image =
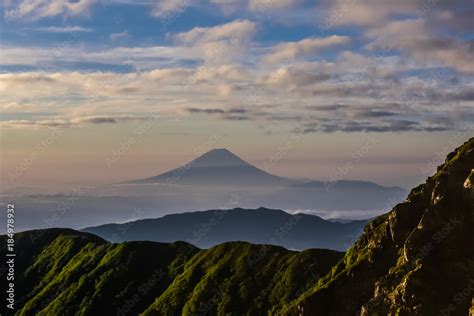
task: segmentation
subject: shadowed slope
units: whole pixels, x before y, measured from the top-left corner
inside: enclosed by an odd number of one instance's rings
[[[346,223],[332,222],[313,215],[301,214],[292,215],[280,210],[274,210],[263,208],[252,210],[237,208],[230,210],[215,210],[167,215],[161,218],[140,220],[123,224],[110,224],[94,227],[90,227],[83,230],[97,235],[111,241],[147,240],[165,242],[171,242],[181,240],[189,242],[201,248],[208,248],[229,241],[245,241],[258,244],[274,244],[290,249],[326,248],[338,250],[346,250],[361,233],[367,221],[363,220]]]

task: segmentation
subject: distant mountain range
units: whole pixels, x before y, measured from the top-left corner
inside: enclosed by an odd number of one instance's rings
[[[474,280],[474,238],[472,232],[474,225],[474,137],[449,155],[433,176],[427,179],[426,183],[412,189],[406,201],[397,205],[389,212],[369,222],[353,246],[344,253],[330,250],[314,249],[298,252],[271,245],[255,245],[243,242],[229,242],[202,251],[186,242],[164,243],[144,241],[110,243],[92,234],[66,229],[33,230],[15,235],[15,312],[19,315],[267,315],[331,316],[360,315],[436,315],[467,316],[472,303]],[[0,277],[4,278],[8,271],[5,259],[0,265]],[[7,236],[0,236],[0,251],[5,254]],[[6,302],[7,294],[5,290],[0,294],[2,301]],[[7,314],[4,303],[1,312]],[[121,226],[126,232],[128,226]]]
[[[358,238],[367,222],[366,220],[353,221],[346,223],[328,221],[314,215],[300,214],[292,215],[282,211],[263,208],[252,210],[238,208],[230,210],[215,210],[167,215],[161,218],[140,220],[121,224],[110,224],[86,228],[82,230],[97,235],[107,240],[115,242],[144,240],[164,242],[186,241],[200,248],[208,248],[228,241],[244,241],[259,244],[271,244],[281,246],[290,249],[328,248],[338,250],[345,250]]]
[[[286,209],[290,209],[296,206],[302,208],[325,211],[344,210],[388,210],[392,205],[401,201],[406,197],[408,192],[404,189],[399,187],[387,187],[371,182],[366,181],[344,180],[330,182],[314,181],[292,184],[288,188],[282,189],[274,193],[271,199],[272,203]]]
[[[388,190],[405,191],[404,189],[396,186],[390,187],[382,186],[376,183],[367,181],[349,180],[338,180],[336,181],[331,181],[327,182],[321,181],[312,181],[292,184],[291,186],[297,188],[309,188],[328,189],[328,191],[332,189],[346,189],[353,190],[351,189],[368,190],[376,190],[383,191]]]
[[[347,220],[372,218],[388,210],[395,204],[404,200],[408,192],[402,188],[382,186],[373,182],[349,180],[327,181],[292,180],[272,175],[249,164],[225,149],[215,149],[176,169],[157,176],[135,181],[94,187],[80,193],[80,198],[74,199],[74,203],[68,202],[70,193],[74,196],[76,189],[66,190],[61,194],[31,194],[21,191],[19,195],[5,196],[6,200],[15,200],[22,208],[22,212],[16,215],[18,231],[45,226],[45,217],[64,203],[68,205],[67,216],[55,216],[55,225],[63,227],[80,228],[115,222],[127,222],[138,219],[160,217],[167,214],[180,213],[184,211],[211,210],[221,208],[233,208],[256,209],[261,207],[318,215],[328,219]],[[6,227],[0,226],[0,234],[6,231]]]
[[[157,176],[130,182],[129,184],[170,184],[180,186],[175,188],[182,202],[177,201],[176,204],[182,204],[186,201],[193,200],[197,208],[204,209],[212,208],[212,202],[207,205],[201,205],[215,200],[219,196],[224,196],[228,193],[240,191],[243,197],[237,206],[245,208],[256,208],[263,206],[270,208],[296,210],[336,211],[387,210],[395,203],[402,201],[408,193],[405,189],[398,187],[387,187],[368,181],[342,180],[328,181],[302,181],[275,176],[257,168],[241,159],[226,149],[214,149],[178,168]],[[202,199],[193,199],[197,194],[198,191]],[[162,187],[157,186],[157,190]]]

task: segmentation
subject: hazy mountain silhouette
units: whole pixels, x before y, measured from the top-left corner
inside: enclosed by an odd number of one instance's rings
[[[301,183],[296,183],[291,185],[292,187],[299,188],[316,188],[339,189],[353,189],[355,188],[367,190],[390,190],[407,191],[404,189],[396,186],[390,187],[382,186],[376,183],[368,181],[352,180],[339,180],[335,181],[326,181],[328,182],[320,181],[312,181]]]
[[[208,189],[209,196],[207,200],[212,201],[217,187],[221,195],[223,190],[227,189],[234,193],[235,188],[251,188],[245,195],[252,204],[238,205],[247,208],[254,208],[262,205],[272,208],[325,210],[373,210],[387,208],[393,203],[401,201],[406,197],[407,191],[399,187],[387,187],[368,181],[347,180],[329,181],[316,181],[302,182],[273,175],[253,166],[226,149],[213,149],[183,166],[159,175],[130,182],[134,184],[177,184],[186,185],[192,190],[187,194],[181,194],[180,198],[184,201],[190,198],[198,185],[200,189]]]
[[[140,220],[123,224],[110,224],[94,227],[85,228],[83,231],[95,234],[107,240],[117,242],[144,240],[164,242],[186,241],[200,248],[208,248],[224,242],[233,241],[243,241],[260,244],[272,244],[291,249],[326,248],[345,251],[360,234],[367,221],[363,220],[345,223],[328,221],[314,215],[300,214],[292,215],[282,211],[263,208],[252,210],[237,208],[232,210],[215,210],[167,215],[161,218]]]
[[[207,185],[225,185],[229,186],[236,185],[262,185],[291,184],[292,180],[287,179],[273,175],[253,166],[226,149],[214,149],[180,167],[159,175],[134,181],[130,183],[161,183],[184,184]]]
[[[56,224],[63,227],[80,228],[109,223],[126,222],[137,219],[156,218],[167,214],[178,213],[188,210],[210,210],[218,208],[230,208],[239,207],[247,209],[255,209],[262,206],[272,209],[279,209],[304,212],[321,216],[325,218],[335,218],[347,220],[371,218],[380,214],[405,198],[408,192],[402,188],[382,186],[372,182],[351,180],[303,182],[284,178],[270,174],[251,165],[225,149],[214,149],[185,165],[160,175],[132,182],[96,187],[90,193],[86,193],[69,206],[67,216],[60,216]],[[22,206],[22,212],[18,214],[18,230],[25,230],[44,226],[44,216],[63,203],[68,203],[69,195],[22,194],[18,196],[6,196],[5,200],[14,199]],[[232,205],[225,206],[237,192],[239,197]],[[5,233],[7,228],[0,226],[0,233]],[[136,209],[140,210],[140,215],[134,214]]]

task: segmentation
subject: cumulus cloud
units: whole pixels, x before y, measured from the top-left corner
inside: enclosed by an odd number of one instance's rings
[[[251,42],[251,40],[257,30],[257,24],[248,20],[240,19],[224,24],[218,25],[211,27],[196,27],[188,31],[179,33],[173,36],[178,45],[192,49],[200,59],[207,63],[213,63],[217,64],[229,62],[236,60],[243,56]]]
[[[464,42],[463,40],[451,37],[443,37],[432,32],[425,20],[419,19],[410,19],[399,21],[392,21],[381,27],[367,31],[367,35],[371,38],[388,37],[394,44],[394,48],[412,56],[421,64],[429,62],[437,64],[443,67],[453,68],[461,72],[474,73],[474,65],[472,61],[474,58],[474,50],[471,42]],[[376,41],[367,47],[373,49],[380,49]]]
[[[351,25],[374,26],[383,24],[393,16],[399,14],[415,14],[419,4],[417,1],[406,1],[400,0],[381,2],[376,0],[348,1],[336,1],[324,0],[322,6],[326,8],[324,18],[321,24],[322,29],[329,29],[336,26],[343,25]]]
[[[284,66],[274,71],[264,78],[263,82],[268,85],[284,88],[288,90],[300,89],[305,86],[325,81],[331,78],[330,74],[325,72],[321,72],[307,71],[301,66],[297,64],[287,67]]]
[[[42,18],[62,15],[67,16],[75,16],[87,13],[92,5],[97,1],[93,0],[80,0],[76,1],[64,0],[23,0],[19,1],[12,1],[8,3],[5,9],[4,14],[6,20],[27,19],[32,19],[34,20]]]
[[[281,43],[275,46],[272,50],[273,52],[265,56],[264,59],[266,62],[273,63],[278,63],[286,60],[290,61],[294,59],[302,56],[311,55],[315,54],[317,50],[349,43],[350,38],[346,36],[333,35],[328,37],[322,38],[307,38],[297,42],[289,42]]]
[[[367,47],[379,51],[383,50],[380,39],[394,43],[390,50],[398,50],[401,54],[411,56],[422,66],[437,66],[453,68],[460,72],[473,73],[474,69],[471,62],[474,56],[471,41],[462,35],[469,34],[472,30],[474,18],[474,5],[468,1],[460,0],[449,1],[445,0],[433,1],[408,1],[398,0],[382,3],[376,0],[366,0],[362,1],[325,1],[323,6],[327,9],[324,19],[320,23],[320,30],[327,34],[331,29],[343,25],[355,25],[360,27],[372,41]]]
[[[165,68],[155,69],[145,73],[144,74],[147,78],[158,81],[162,81],[180,83],[185,78],[193,74],[193,70],[179,67],[180,68]]]
[[[237,20],[224,24],[212,27],[195,27],[189,31],[176,34],[174,38],[180,42],[186,44],[205,43],[231,39],[238,40],[244,40],[249,39],[256,33],[256,24],[248,20],[244,20]]]
[[[171,18],[173,14],[180,14],[186,10],[186,8],[192,5],[192,0],[159,0],[152,11],[152,15],[157,17],[164,18],[170,17]]]

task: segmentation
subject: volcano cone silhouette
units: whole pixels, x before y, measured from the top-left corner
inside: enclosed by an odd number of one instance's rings
[[[159,175],[135,181],[131,183],[156,183],[206,185],[208,186],[217,185],[217,186],[226,185],[250,186],[255,185],[285,185],[291,183],[291,180],[272,175],[260,169],[253,166],[226,149],[213,149],[192,161],[180,167]]]

